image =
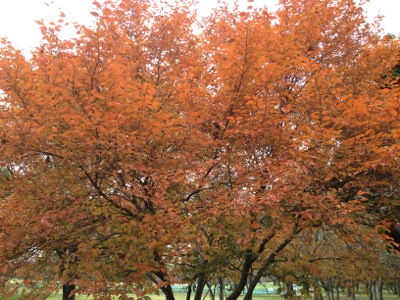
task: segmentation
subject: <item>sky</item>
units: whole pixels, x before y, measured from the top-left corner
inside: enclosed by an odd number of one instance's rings
[[[27,53],[39,44],[41,37],[40,31],[35,21],[42,19],[47,22],[57,20],[61,10],[67,16],[67,21],[71,23],[76,22],[88,25],[93,21],[93,17],[90,13],[93,9],[92,0],[0,0],[0,37],[7,37],[13,44],[13,45]],[[384,15],[382,25],[386,33],[400,34],[400,0],[371,0],[365,7],[371,20],[378,14]],[[199,0],[199,12],[204,15],[208,13],[211,9],[212,4],[216,2],[215,0]],[[253,5],[266,5],[272,9],[279,0],[254,0]],[[64,37],[72,37],[74,31],[71,25],[70,29],[64,31]]]

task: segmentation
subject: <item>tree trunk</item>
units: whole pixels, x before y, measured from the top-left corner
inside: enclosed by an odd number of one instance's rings
[[[256,286],[260,281],[261,278],[270,265],[274,262],[276,255],[278,255],[292,240],[292,238],[288,238],[281,242],[283,243],[278,245],[273,253],[269,255],[269,256],[266,260],[261,268],[257,271],[256,275],[252,278],[245,296],[244,296],[243,300],[250,300],[252,297],[252,295]],[[301,229],[298,229],[296,224],[295,229],[293,233],[297,234],[301,232]],[[233,299],[228,299],[229,297],[226,299],[228,300],[232,300]]]
[[[335,288],[336,293],[335,300],[340,300],[340,290],[338,285],[336,285]]]
[[[328,289],[326,287],[325,290],[327,300],[332,300],[334,299],[331,299],[331,295]]]
[[[192,288],[191,284],[188,284],[188,291],[186,296],[186,300],[190,300],[191,296]]]
[[[166,300],[175,300],[175,299],[171,284],[168,282],[167,277],[167,273],[164,272],[160,270],[158,270],[153,273],[162,281],[168,285],[164,286],[161,287],[161,291],[164,293],[165,297]],[[163,266],[164,264],[159,254],[155,251],[153,252],[154,256],[154,261],[158,263]]]
[[[207,282],[206,284],[208,288],[210,295],[211,300],[215,300],[215,289],[213,292],[212,285],[210,282]]]
[[[204,288],[206,284],[205,275],[203,272],[198,278],[198,281],[196,290],[194,298],[194,300],[200,300],[202,299],[202,295]]]
[[[252,295],[256,286],[259,282],[266,268],[261,268],[253,278],[248,287],[248,289],[245,296],[244,296],[243,300],[250,300],[252,297]]]
[[[368,282],[367,284],[366,282],[366,286],[368,295],[368,300],[373,300],[373,294],[372,287],[372,283]]]
[[[356,300],[356,290],[354,286],[353,285],[351,292],[351,298],[352,300]]]
[[[250,283],[251,283],[253,279],[252,272],[249,272],[248,281],[246,285],[247,289],[248,291],[249,289]],[[253,299],[251,294],[251,297],[248,299],[251,300]]]
[[[378,278],[377,282],[375,284],[375,288],[377,296],[377,300],[383,300],[383,286],[382,279],[380,278]]]
[[[295,295],[294,292],[293,284],[292,282],[288,282],[285,284],[286,288],[286,294],[288,297],[286,298],[290,298]]]
[[[314,300],[323,300],[323,297],[321,287],[322,283],[320,283],[320,280],[316,278],[314,278],[314,290],[313,292],[314,296]]]
[[[329,300],[335,300],[331,298],[330,287],[330,285],[329,278],[328,278],[324,281],[321,280],[321,283],[326,295],[326,299]]]
[[[334,300],[335,299],[334,294],[334,284],[332,278],[329,278],[328,281],[328,287],[330,295],[330,299]]]
[[[166,300],[175,300],[174,294],[172,288],[173,287],[169,284],[166,286],[161,288],[162,292],[164,293],[165,297]]]
[[[250,269],[255,260],[254,258],[254,254],[250,252],[251,253],[248,253],[246,257],[243,265],[239,282],[237,285],[235,285],[231,293],[227,298],[226,296],[226,300],[234,300],[238,298],[246,285]]]
[[[270,265],[275,261],[275,257],[291,242],[293,237],[291,237],[282,241],[268,257],[264,262],[262,267],[258,271],[249,284],[248,290],[244,296],[243,300],[250,300],[256,286],[259,282],[262,276]],[[257,259],[258,255],[254,253],[250,250],[246,256],[241,272],[239,283],[234,289],[230,295],[225,300],[236,300],[241,294],[248,280],[250,270],[253,264]],[[302,231],[298,228],[298,224],[295,224],[293,231],[293,235],[296,235]],[[265,245],[264,242],[257,253],[262,253]],[[265,239],[266,243],[269,239]]]
[[[76,287],[74,284],[70,284],[68,283],[63,285],[63,295],[62,299],[65,300],[75,300],[75,295],[74,291]]]
[[[224,300],[224,280],[223,278],[219,278],[219,282],[218,280],[219,286],[219,298],[220,300]]]

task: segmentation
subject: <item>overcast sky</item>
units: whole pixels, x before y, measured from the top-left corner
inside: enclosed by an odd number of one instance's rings
[[[91,24],[93,16],[89,13],[92,9],[92,0],[0,0],[0,37],[7,36],[15,46],[22,49],[27,52],[32,48],[38,45],[41,35],[35,20],[43,19],[46,21],[57,20],[60,10],[65,13],[69,22],[76,22],[86,24]],[[400,34],[400,19],[399,15],[400,7],[400,0],[371,0],[366,6],[368,14],[371,18],[379,13],[385,16],[382,22],[383,27],[387,33]],[[199,10],[205,15],[210,9],[215,0],[199,0],[200,4]],[[267,4],[270,8],[274,7],[278,0],[254,0],[254,4],[258,5]],[[65,32],[66,35],[73,35],[72,27],[69,31]],[[246,0],[241,1],[246,2]]]

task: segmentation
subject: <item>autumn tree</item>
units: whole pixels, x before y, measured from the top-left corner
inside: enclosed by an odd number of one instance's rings
[[[383,236],[395,224],[398,205],[397,127],[398,91],[380,88],[390,83],[386,73],[395,63],[396,45],[380,38],[373,25],[366,23],[362,8],[352,0],[282,0],[276,12],[248,7],[246,12],[220,4],[209,17],[198,23],[190,1],[160,8],[148,1],[123,0],[94,3],[96,20],[93,27],[77,26],[77,39],[61,40],[58,34],[63,25],[63,18],[55,25],[40,24],[44,39],[28,60],[5,39],[1,48],[0,87],[3,92],[1,112],[2,166],[9,172],[0,182],[3,198],[0,209],[2,229],[0,254],[3,277],[18,276],[53,287],[57,281],[73,294],[77,284],[80,293],[94,294],[99,297],[134,292],[139,296],[160,289],[168,300],[174,299],[171,284],[176,283],[198,284],[194,299],[200,300],[206,283],[216,277],[232,282],[234,287],[227,300],[237,299],[247,285],[246,300],[250,299],[258,280],[295,250],[298,256],[321,230],[325,229],[345,243],[358,236],[363,244]]]

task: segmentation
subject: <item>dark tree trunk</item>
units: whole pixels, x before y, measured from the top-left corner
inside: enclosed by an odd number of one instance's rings
[[[265,268],[261,268],[253,278],[249,285],[248,290],[246,293],[246,294],[243,299],[244,300],[250,300],[252,297],[253,292],[256,286],[259,282],[266,268],[265,266]]]
[[[224,300],[224,280],[223,278],[219,278],[219,282],[218,280],[219,286],[219,300]]]
[[[286,295],[290,297],[294,296],[294,291],[293,284],[292,282],[288,282],[285,284],[286,288]]]
[[[74,291],[76,287],[74,284],[70,284],[68,283],[63,285],[63,295],[62,299],[65,300],[75,300],[75,295]]]
[[[164,293],[165,297],[166,300],[175,300],[175,299],[171,284],[168,282],[167,277],[167,273],[160,270],[157,270],[157,271],[153,273],[164,283],[166,283],[166,285],[161,287],[161,291]],[[158,263],[162,266],[164,266],[164,264],[159,254],[155,251],[153,252],[154,256],[154,261]]]
[[[226,296],[226,300],[234,300],[238,298],[246,285],[250,269],[255,260],[253,253],[249,253],[246,257],[242,268],[241,275],[239,282],[233,289],[231,293],[227,298]]]
[[[190,300],[191,297],[192,287],[189,283],[188,288],[188,290],[186,296],[186,300]]]
[[[203,272],[199,277],[198,280],[197,286],[194,298],[194,300],[200,300],[202,299],[202,295],[204,288],[206,284],[205,275]]]
[[[262,267],[258,271],[249,284],[248,289],[245,296],[244,296],[243,300],[250,300],[256,286],[259,282],[262,276],[271,264],[275,261],[275,257],[291,242],[293,237],[291,237],[286,239],[280,244],[276,247],[275,251],[272,252],[264,262]],[[241,294],[248,280],[251,268],[253,264],[257,259],[260,255],[249,250],[245,258],[244,263],[242,267],[241,274],[238,285],[234,288],[232,292],[225,300],[236,300]],[[266,243],[276,234],[272,234],[271,236],[264,239],[260,246],[260,248],[258,251],[259,254],[263,253]],[[296,235],[301,232],[297,223],[296,223],[293,230],[293,235]]]
[[[172,288],[173,287],[169,284],[166,286],[161,288],[162,292],[164,293],[165,297],[166,300],[175,300],[174,294]]]
[[[210,295],[211,300],[215,300],[215,290],[213,291],[212,287],[212,283],[208,282],[206,284],[208,288]]]
[[[250,272],[249,274],[248,281],[246,285],[247,291],[249,290],[250,284],[252,282],[253,278],[253,275],[252,277]],[[251,294],[251,297],[248,299],[251,300],[253,299]]]
[[[254,277],[252,277],[252,280],[249,285],[248,291],[247,291],[245,296],[244,296],[243,300],[250,300],[252,297],[252,295],[256,286],[260,281],[261,278],[264,274],[270,265],[274,262],[276,255],[278,255],[292,240],[292,238],[288,238],[283,241],[282,242],[275,250],[266,260],[261,268],[259,269]],[[302,229],[297,229],[297,224],[293,233],[298,234],[301,230]],[[228,299],[226,300],[232,300],[230,299],[226,298]]]

